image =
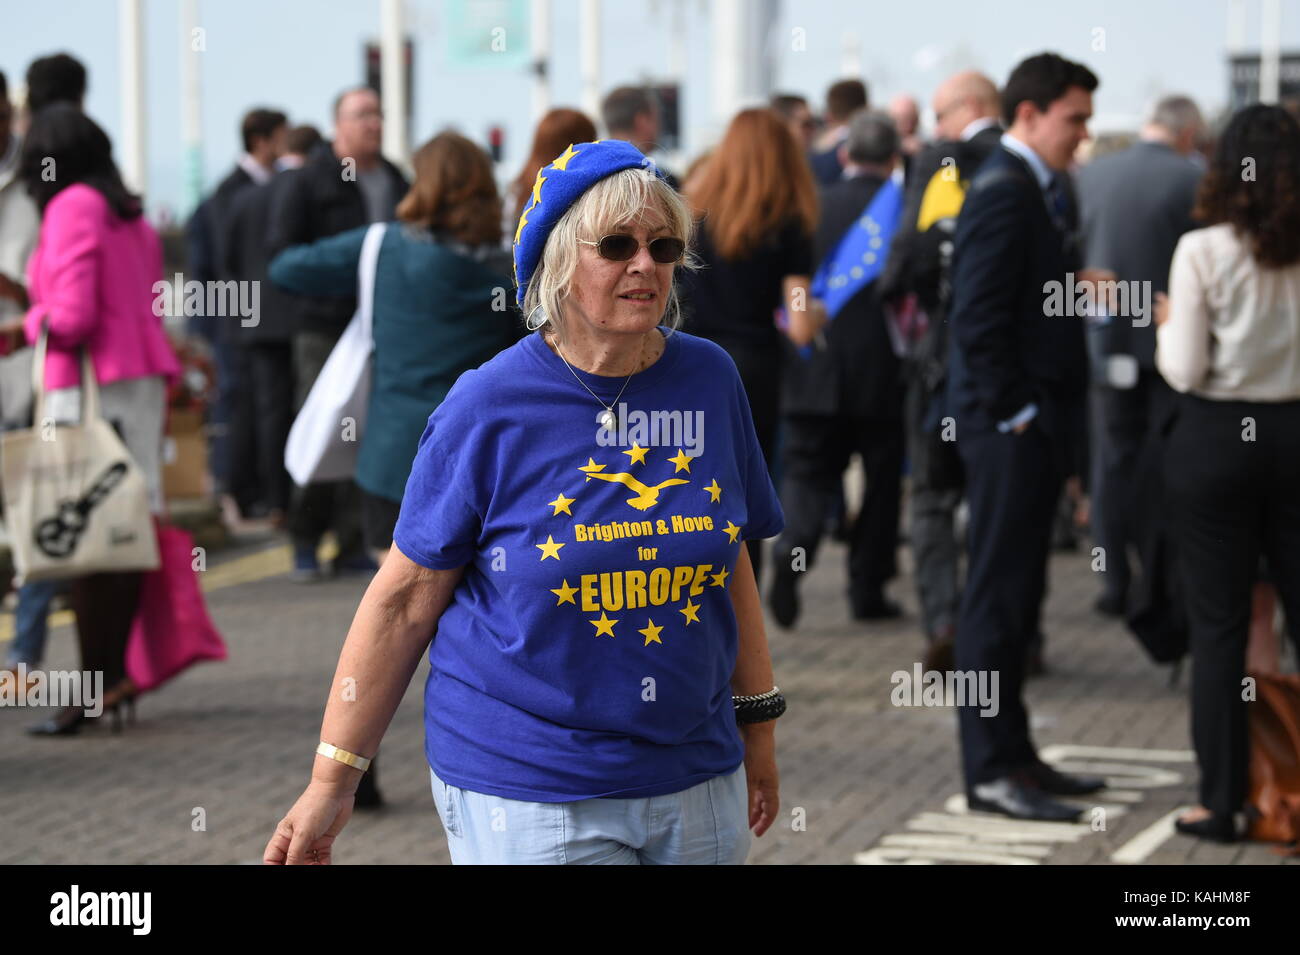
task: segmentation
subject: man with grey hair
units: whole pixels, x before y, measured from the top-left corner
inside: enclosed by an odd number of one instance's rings
[[[787,523],[773,554],[803,554],[807,567],[795,568],[789,560],[776,561],[769,599],[774,618],[785,628],[793,625],[799,614],[797,585],[800,570],[812,568],[830,505],[840,493],[842,475],[853,453],[860,453],[867,479],[864,496],[849,537],[849,594],[852,617],[865,621],[899,616],[899,607],[884,596],[884,585],[897,573],[895,564],[903,453],[902,400],[898,360],[888,333],[875,278],[882,265],[870,249],[887,246],[902,203],[899,199],[892,221],[871,221],[876,198],[885,188],[898,190],[889,180],[900,159],[900,138],[888,114],[863,111],[853,116],[837,157],[844,166],[843,178],[822,190],[822,215],[814,240],[814,257],[820,277],[830,263],[831,287],[844,279],[838,272],[842,244],[850,247],[849,234],[866,219],[880,241],[854,260],[858,289],[850,283],[820,346],[803,355],[788,347],[783,379],[782,406],[784,429],[781,500]]]
[[[657,149],[660,131],[660,115],[657,103],[647,88],[638,86],[625,86],[616,88],[607,94],[601,105],[601,118],[609,138],[623,140],[631,143],[645,155],[649,155]],[[668,182],[676,189],[680,188],[679,179],[661,167]]]
[[[1181,235],[1192,227],[1191,212],[1201,172],[1194,150],[1206,127],[1195,103],[1184,95],[1170,95],[1157,102],[1136,144],[1122,151],[1103,156],[1084,166],[1078,178],[1086,266],[1112,272],[1123,294],[1109,301],[1109,314],[1090,322],[1089,344],[1092,373],[1092,521],[1095,539],[1106,555],[1103,591],[1095,607],[1104,614],[1126,617],[1140,638],[1177,629],[1176,602],[1166,588],[1171,559],[1161,527],[1160,427],[1172,408],[1172,393],[1155,369],[1155,327],[1151,312],[1155,294],[1166,291],[1172,255]],[[1135,580],[1126,552],[1134,545],[1140,554],[1140,576]]]

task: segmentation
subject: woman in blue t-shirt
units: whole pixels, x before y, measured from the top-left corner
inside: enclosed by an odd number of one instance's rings
[[[390,552],[358,609],[338,664],[310,785],[278,827],[264,855],[270,863],[329,863],[334,839],[351,814],[354,793],[426,648],[431,662],[425,695],[426,752],[434,797],[455,863],[742,863],[755,836],[770,828],[779,806],[773,723],[786,706],[775,685],[747,541],[775,536],[784,523],[734,363],[720,347],[680,331],[673,277],[691,235],[691,217],[682,199],[630,143],[576,143],[540,171],[514,237],[515,281],[531,335],[460,379],[428,421],[408,480]]]

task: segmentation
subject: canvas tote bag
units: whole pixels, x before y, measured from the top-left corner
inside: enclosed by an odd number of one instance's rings
[[[84,576],[91,573],[156,569],[159,565],[158,546],[150,514],[147,480],[110,423],[101,416],[98,387],[90,357],[83,348],[81,359],[82,404],[79,424],[68,425],[46,422],[44,377],[47,331],[42,329],[33,360],[33,427],[0,433],[0,478],[13,557],[19,579],[24,582]]]
[[[351,479],[355,475],[360,437],[364,430],[369,400],[373,338],[373,305],[376,264],[385,229],[385,223],[375,223],[369,227],[363,241],[358,270],[358,307],[322,368],[292,425],[285,447],[285,468],[297,485],[304,486],[316,482]],[[345,419],[351,419],[350,433],[345,432]]]

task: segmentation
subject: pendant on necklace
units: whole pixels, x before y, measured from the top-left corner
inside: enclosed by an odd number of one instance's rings
[[[607,408],[599,417],[599,421],[602,427],[612,434],[617,430],[617,418],[615,414]]]

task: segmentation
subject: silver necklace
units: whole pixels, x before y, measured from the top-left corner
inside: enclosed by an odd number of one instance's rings
[[[635,366],[633,372],[629,374],[618,394],[612,403],[608,405],[601,399],[595,393],[576,373],[563,354],[557,338],[555,342],[555,349],[573,376],[604,409],[598,420],[605,429],[612,434],[617,431],[618,425],[617,415],[612,409],[617,405],[631,378],[636,373]],[[644,341],[642,350],[638,357],[637,363],[644,352]]]

